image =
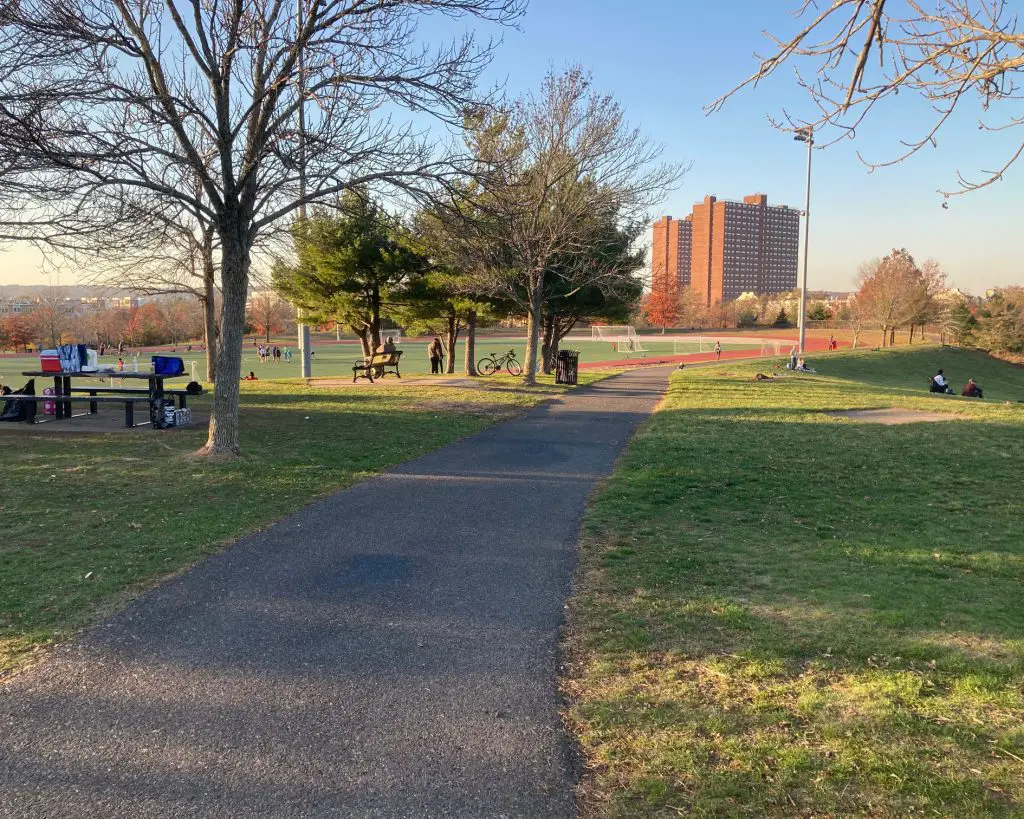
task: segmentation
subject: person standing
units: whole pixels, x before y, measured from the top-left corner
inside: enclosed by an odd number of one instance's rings
[[[444,348],[442,343],[440,337],[435,336],[428,347],[428,357],[431,369],[431,374],[441,374],[443,371]]]
[[[797,370],[797,362],[798,356],[797,345],[792,345],[790,352],[790,359],[789,370]]]
[[[716,356],[716,361],[720,361],[722,350],[722,348],[719,340],[716,340],[714,348],[715,358]]]

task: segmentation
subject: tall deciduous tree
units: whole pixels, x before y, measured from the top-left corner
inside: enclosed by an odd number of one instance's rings
[[[283,332],[289,320],[294,314],[293,308],[277,293],[273,291],[264,291],[254,295],[250,302],[249,309],[249,320],[257,333],[264,335],[268,344],[272,334]]]
[[[680,311],[679,299],[677,292],[657,290],[649,293],[643,298],[642,312],[647,321],[656,326],[660,326],[663,333],[665,328],[676,324]]]
[[[245,310],[253,251],[261,236],[304,205],[333,199],[352,186],[370,182],[409,190],[459,170],[412,129],[380,113],[408,107],[456,123],[480,102],[474,84],[489,60],[491,45],[477,46],[470,37],[437,49],[425,48],[417,37],[417,20],[427,13],[508,23],[522,13],[522,0],[297,0],[293,2],[215,2],[200,0],[21,0],[2,5],[0,35],[0,203],[6,236],[39,240],[89,233],[111,223],[111,213],[134,214],[138,197],[151,197],[167,208],[198,212],[218,233],[222,302],[215,396],[205,452],[225,455],[239,452],[238,398]]]
[[[617,324],[626,323],[639,306],[643,287],[638,273],[645,263],[645,252],[634,247],[644,225],[621,226],[613,213],[609,213],[589,221],[591,230],[583,252],[555,256],[545,278],[541,355],[544,373],[553,372],[561,342],[578,323],[585,320]],[[595,283],[576,284],[596,271],[601,271]]]
[[[797,68],[797,80],[812,100],[814,113],[799,121],[787,116],[783,126],[795,129],[809,125],[835,139],[854,137],[875,109],[901,93],[918,95],[932,105],[935,114],[919,133],[903,136],[901,153],[872,166],[892,164],[934,143],[954,114],[974,104],[983,130],[1004,132],[1000,142],[1005,145],[1005,132],[1024,126],[1022,73],[1024,69],[1024,26],[1016,4],[998,0],[837,0],[826,3],[802,1],[797,4],[798,31],[772,38],[774,46],[757,69],[744,83],[708,107],[715,109],[740,88],[755,85],[789,63]],[[1001,161],[986,166],[998,168],[973,179],[958,173],[958,186],[944,191],[946,197],[995,183],[1024,153],[1024,138],[1017,138]]]
[[[615,271],[563,263],[567,257],[585,255],[589,250],[594,220],[613,213],[622,224],[634,224],[645,219],[646,209],[679,179],[683,169],[673,165],[656,165],[662,150],[626,124],[624,110],[613,98],[594,92],[588,75],[578,67],[561,74],[548,74],[539,93],[526,95],[508,110],[482,118],[477,123],[470,143],[485,175],[482,189],[468,199],[466,232],[481,249],[475,287],[480,291],[516,303],[528,319],[524,382],[534,384],[538,366],[546,280],[556,259],[561,259],[560,269],[571,272],[573,287],[597,284]]]
[[[927,283],[912,256],[904,249],[895,249],[883,259],[869,263],[862,268],[856,303],[863,316],[880,325],[882,330],[882,346],[892,342],[892,336],[897,329],[909,325],[920,313],[922,303],[927,299]]]

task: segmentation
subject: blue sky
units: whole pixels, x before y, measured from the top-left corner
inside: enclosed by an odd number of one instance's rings
[[[596,89],[614,94],[625,106],[631,121],[664,146],[666,159],[694,164],[679,189],[669,195],[658,211],[680,217],[708,192],[728,199],[764,191],[771,202],[802,207],[805,181],[804,147],[770,128],[766,115],[806,109],[807,101],[788,68],[767,84],[734,97],[721,112],[706,117],[701,108],[755,69],[754,52],[768,50],[764,29],[783,35],[795,29],[790,13],[800,0],[636,0],[625,15],[621,0],[534,0],[518,31],[506,31],[488,79],[503,82],[511,95],[537,87],[546,70],[578,62],[592,71]],[[855,152],[877,160],[890,159],[899,152],[899,140],[916,136],[928,120],[928,107],[904,94],[880,110],[856,138],[815,153],[811,221],[810,286],[815,289],[851,289],[859,263],[904,245],[919,260],[937,258],[957,286],[979,293],[992,286],[1024,282],[1024,267],[1019,249],[1024,209],[1021,191],[1024,163],[994,187],[954,199],[944,211],[937,189],[954,187],[957,169],[969,174],[1001,164],[1018,133],[990,134],[978,132],[976,111],[967,111],[941,136],[938,149],[928,149],[903,164],[869,173]],[[29,253],[0,254],[0,283],[16,281],[46,283]]]

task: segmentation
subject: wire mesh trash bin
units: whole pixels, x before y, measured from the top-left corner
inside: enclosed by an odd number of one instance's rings
[[[556,359],[556,376],[555,380],[556,384],[576,385],[578,382],[578,373],[579,351],[569,350],[559,350]]]

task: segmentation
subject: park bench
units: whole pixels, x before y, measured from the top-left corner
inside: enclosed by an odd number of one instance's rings
[[[132,427],[149,423],[149,419],[139,424],[135,424],[134,417],[134,405],[140,403],[149,404],[151,400],[147,391],[140,395],[97,396],[89,395],[70,395],[66,396],[13,394],[0,396],[0,402],[11,401],[21,403],[31,402],[37,404],[48,401],[75,402],[89,401],[90,405],[89,412],[69,416],[72,418],[95,414],[98,408],[97,403],[120,403],[125,405],[125,427]],[[58,418],[41,417],[38,411],[33,415],[26,419],[28,423],[45,423]]]
[[[387,353],[379,352],[353,363],[353,384],[357,378],[366,378],[372,382],[375,376],[382,377],[390,371],[400,378],[399,363],[403,351],[396,351]]]
[[[149,396],[149,390],[137,388],[111,387],[90,387],[71,387],[71,393],[81,393],[96,396],[108,394],[132,396]],[[185,389],[165,389],[163,391],[163,396],[177,397],[178,409],[185,409],[187,405],[187,397],[191,394]],[[90,413],[95,414],[96,410],[95,406],[90,404]],[[203,393],[192,393],[192,395],[199,395]]]

